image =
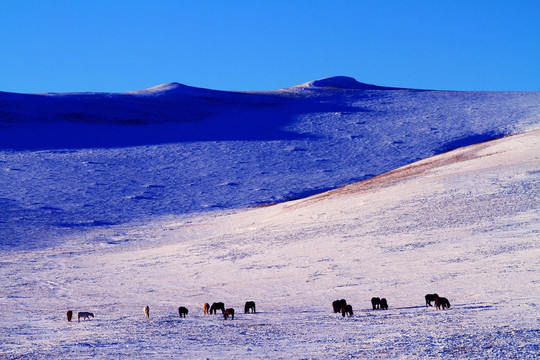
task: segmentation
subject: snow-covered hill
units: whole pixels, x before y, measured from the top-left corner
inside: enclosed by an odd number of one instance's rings
[[[0,93],[0,308],[0,357],[8,359],[169,358],[282,358],[537,358],[540,350],[540,323],[540,92],[452,92],[386,88],[360,83],[348,77],[332,77],[282,89],[259,92],[227,92],[196,88],[174,83],[126,93],[18,94]],[[223,301],[238,312],[234,321],[202,314],[203,302]],[[439,311],[425,306],[424,294],[435,292],[450,299],[451,310]],[[356,313],[351,319],[332,313],[331,301],[345,297]],[[94,312],[96,318],[82,323],[65,321],[66,310]],[[371,296],[387,297],[389,311],[370,310]],[[246,300],[256,301],[258,314],[243,314],[242,306]],[[178,306],[189,307],[188,318],[178,319]],[[144,317],[142,307],[150,305],[150,320]]]
[[[120,225],[107,229],[92,229],[56,247],[28,251],[1,252],[0,285],[4,290],[0,305],[7,316],[0,318],[0,353],[5,358],[172,358],[251,359],[312,358],[536,358],[539,352],[540,244],[540,134],[539,130],[457,150],[430,158],[363,182],[296,201],[240,211],[205,214],[195,217],[167,217],[143,224]],[[202,303],[220,301],[238,310],[234,321],[226,321],[219,315],[203,316]],[[449,298],[452,308],[443,311],[425,307],[424,294],[434,292]],[[345,297],[355,310],[354,318],[344,318],[332,312],[331,301]],[[64,317],[67,310],[94,312],[92,321],[68,323]],[[369,309],[371,296],[387,297],[391,309],[385,311]],[[243,314],[241,308],[246,300],[257,301],[258,314]],[[178,318],[177,306],[186,306],[190,311],[186,319]],[[143,317],[143,305],[150,305],[150,320]]]
[[[348,77],[334,77],[311,82],[290,88],[263,92],[228,92],[200,89],[173,83],[130,93],[18,94],[0,93],[0,219],[1,248],[48,246],[89,228],[145,221],[154,216],[190,214],[211,210],[236,209],[294,199],[366,179],[447,150],[534,128],[540,126],[540,92],[447,92],[382,88],[360,83]]]

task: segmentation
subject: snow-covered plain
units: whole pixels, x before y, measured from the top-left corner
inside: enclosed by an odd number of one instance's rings
[[[540,352],[540,185],[540,94],[424,91],[371,87],[348,78],[330,78],[287,89],[253,93],[226,93],[169,84],[143,91],[121,94],[1,94],[0,163],[1,239],[0,356],[7,358],[348,358],[537,358]],[[220,301],[238,311],[234,321],[202,314],[202,303]],[[425,307],[424,294],[434,292],[450,298],[451,310],[439,311]],[[345,297],[355,310],[355,316],[346,319],[332,312],[331,301]],[[93,311],[97,317],[91,321],[67,323],[65,311]],[[390,310],[370,311],[371,296],[387,297]],[[258,314],[242,314],[243,303],[248,300],[256,301]],[[187,306],[191,312],[185,320],[178,317],[177,306]],[[463,146],[510,134],[515,135],[477,145]],[[143,317],[143,305],[150,305],[150,320]]]

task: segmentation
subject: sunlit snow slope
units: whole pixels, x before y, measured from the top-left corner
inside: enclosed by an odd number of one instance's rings
[[[6,358],[73,359],[102,358],[194,358],[227,359],[342,358],[537,359],[540,347],[539,303],[540,295],[540,130],[536,130],[431,157],[365,181],[303,199],[252,209],[160,218],[143,224],[135,223],[92,229],[52,248],[0,252],[0,286],[3,290],[0,305],[5,316],[0,317],[0,354]],[[238,310],[234,321],[225,321],[221,315],[202,315],[202,303],[220,301]],[[443,311],[425,307],[424,294],[434,292],[449,298],[452,308]],[[355,317],[345,318],[331,311],[331,301],[344,297],[354,307]],[[65,310],[92,311],[96,317],[90,321],[69,323],[65,319]],[[371,296],[387,297],[390,307],[388,311],[371,311]],[[243,314],[242,306],[247,299],[256,301],[258,314]],[[178,318],[177,306],[186,306],[191,311],[186,319]],[[144,318],[142,306],[150,305],[150,319]]]
[[[226,92],[195,88],[175,83],[166,84],[145,90],[123,93],[22,94],[0,93],[0,247],[5,249],[49,246],[94,227],[107,227],[132,222],[141,223],[157,216],[192,214],[210,210],[235,209],[295,199],[378,175],[418,160],[462,146],[535,128],[540,125],[540,92],[449,92],[384,88],[360,83],[346,76],[315,80],[292,88],[259,92]]]

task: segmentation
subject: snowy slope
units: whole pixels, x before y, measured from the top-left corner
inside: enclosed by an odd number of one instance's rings
[[[0,215],[0,248],[5,249],[50,246],[93,228],[145,222],[154,217],[195,213],[212,210],[234,209],[295,199],[378,175],[412,162],[458,147],[538,127],[540,123],[540,93],[468,92],[425,91],[384,88],[360,83],[351,78],[335,77],[313,81],[291,88],[261,92],[226,92],[195,88],[175,83],[166,84],[145,90],[123,93],[18,94],[0,93]]]
[[[249,359],[317,358],[537,358],[540,351],[540,261],[540,93],[427,91],[378,87],[344,77],[332,77],[282,89],[259,92],[227,92],[196,88],[174,83],[126,93],[15,94],[0,93],[0,325],[0,359],[171,358]],[[202,302],[223,301],[238,311],[234,322],[202,314]],[[434,292],[449,298],[452,309],[441,311],[425,307],[424,294]],[[355,310],[355,317],[345,318],[331,312],[331,301],[345,297]],[[65,311],[92,311],[97,316],[91,321],[67,323]],[[370,311],[371,296],[387,297],[389,311]],[[242,305],[248,300],[256,300],[258,314],[243,314]],[[189,307],[188,319],[178,319],[177,306]],[[144,318],[143,305],[150,305],[151,319]]]
[[[464,148],[417,162],[372,179],[304,199],[253,209],[207,213],[196,216],[165,216],[140,224],[133,223],[106,228],[93,228],[54,247],[0,252],[0,286],[4,289],[0,304],[5,315],[0,318],[0,354],[5,358],[190,358],[228,359],[233,358],[316,358],[537,358],[539,353],[540,245],[540,130]],[[202,316],[202,302],[222,301],[239,311],[234,321],[225,322],[221,316]],[[425,307],[424,294],[434,292],[449,298],[452,309],[441,311]],[[331,301],[345,297],[355,310],[355,316],[347,319],[331,312]],[[97,318],[81,323],[67,323],[65,310],[93,311]],[[369,310],[371,296],[387,297],[390,307],[386,312]],[[243,314],[241,310],[245,300],[257,301],[258,314]],[[176,310],[181,304],[191,311],[186,319],[179,319]],[[144,318],[142,306],[150,305],[151,319]]]

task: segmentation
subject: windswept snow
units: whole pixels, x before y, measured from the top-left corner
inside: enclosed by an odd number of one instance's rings
[[[57,247],[41,250],[2,252],[0,276],[5,295],[0,304],[9,317],[2,317],[1,352],[5,358],[102,358],[165,357],[197,358],[536,358],[540,348],[538,319],[540,239],[540,131],[536,131],[454,151],[407,166],[377,178],[304,199],[271,206],[232,212],[220,212],[193,217],[162,218],[146,224],[90,230]],[[202,302],[223,301],[238,311],[234,321],[224,321],[220,315],[202,316]],[[452,309],[441,311],[425,307],[423,295],[434,292],[449,298]],[[354,308],[355,316],[347,319],[331,312],[331,301],[344,297]],[[97,317],[89,322],[66,323],[66,309],[92,311]],[[390,307],[388,311],[369,310],[371,296],[387,297]],[[258,314],[242,314],[244,301],[256,300]],[[186,319],[179,319],[176,310],[181,304],[191,311]],[[151,316],[147,321],[141,308],[149,304]]]
[[[45,95],[0,94],[0,205],[4,210],[0,217],[1,248],[48,246],[90,228],[145,221],[150,217],[242,208],[300,198],[385,173],[399,167],[449,150],[538,127],[540,123],[540,93],[448,92],[440,91],[344,89],[355,79],[337,77],[315,81],[323,87],[300,87],[256,93],[227,92],[193,88],[173,83],[136,93],[108,94],[67,94]]]
[[[0,317],[0,357],[8,359],[107,358],[269,358],[537,358],[540,351],[540,271],[540,93],[423,91],[374,87],[346,77],[331,77],[284,89],[261,92],[227,92],[195,88],[175,83],[127,93],[18,94],[0,93],[0,305],[5,316]],[[202,314],[202,303],[219,301],[237,310],[234,321]],[[424,295],[435,292],[450,299],[451,310],[439,311],[425,306]],[[332,312],[331,301],[343,298],[352,305],[356,315],[348,319]],[[96,318],[79,323],[65,321],[66,310],[94,312]],[[371,311],[371,296],[387,297],[390,310]],[[243,314],[243,303],[251,299],[257,303],[258,314]],[[186,306],[190,311],[186,320],[178,317],[178,306]],[[150,320],[143,315],[143,306],[150,305]]]

